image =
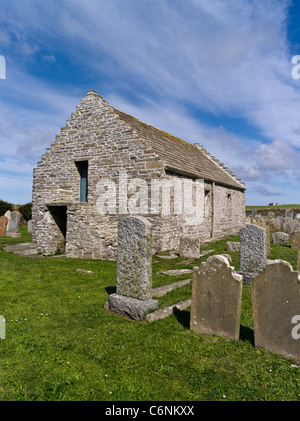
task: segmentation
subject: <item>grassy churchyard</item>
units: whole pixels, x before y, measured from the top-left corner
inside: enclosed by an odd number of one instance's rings
[[[103,307],[109,295],[115,291],[116,281],[116,262],[95,260],[66,259],[62,256],[31,258],[4,251],[1,244],[31,240],[25,228],[21,228],[22,239],[0,238],[0,313],[6,320],[6,339],[0,341],[0,401],[218,401],[300,401],[300,363],[265,350],[255,348],[252,317],[250,286],[243,285],[240,339],[235,341],[215,336],[199,335],[189,329],[190,308],[164,319],[153,322],[136,322],[110,313]],[[168,260],[153,256],[153,288],[179,280],[188,279],[186,275],[172,277],[156,273],[162,270],[181,268],[193,268],[210,255],[226,253],[232,255],[232,265],[239,270],[239,252],[226,252],[226,239],[209,245],[213,252],[188,264],[181,258]],[[296,270],[298,252],[287,246],[271,245],[271,258],[280,258],[288,261]],[[159,306],[163,307],[191,297],[191,284],[159,298]],[[77,268],[88,270],[94,273],[77,272]],[[239,237],[231,237],[230,241],[239,241]]]

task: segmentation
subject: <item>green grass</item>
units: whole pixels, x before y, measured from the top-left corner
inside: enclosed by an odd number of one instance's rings
[[[266,206],[263,205],[259,206],[246,206],[246,209],[266,209],[270,210],[277,209],[298,209],[300,208],[300,204],[290,204],[290,205]]]
[[[254,344],[250,286],[243,286],[240,340],[234,341],[216,336],[200,335],[189,329],[190,308],[154,323],[132,321],[110,313],[104,309],[104,303],[115,290],[116,282],[116,262],[109,261],[68,259],[64,257],[28,258],[2,251],[0,246],[0,314],[6,318],[6,339],[0,341],[0,401],[225,401],[283,401],[300,399],[300,368],[294,367],[295,362],[263,349],[255,349]],[[175,280],[186,279],[186,275],[173,278],[163,275],[157,275],[156,271],[178,268],[191,268],[206,260],[207,256],[186,266],[181,262],[185,259],[166,260],[153,256],[153,287],[163,285]],[[179,291],[174,291],[159,299],[160,307],[191,297],[191,287],[186,287]],[[272,257],[284,256],[295,265],[295,251],[288,247],[272,246]],[[208,246],[216,253],[226,253],[226,239]],[[239,252],[230,252],[234,265],[238,271]],[[77,268],[92,270],[94,274],[76,272]],[[16,240],[6,239],[10,243]]]

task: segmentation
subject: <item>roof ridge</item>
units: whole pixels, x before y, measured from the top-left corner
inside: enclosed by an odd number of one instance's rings
[[[212,161],[219,166],[222,170],[226,172],[227,175],[237,182],[238,182],[244,187],[245,187],[245,183],[243,183],[241,179],[240,179],[227,167],[222,163],[215,157],[212,155],[203,147],[198,143],[194,143],[193,146],[194,146],[200,150]]]

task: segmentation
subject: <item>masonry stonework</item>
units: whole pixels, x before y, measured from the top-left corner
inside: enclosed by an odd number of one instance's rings
[[[109,105],[94,91],[89,91],[44,154],[34,171],[33,190],[33,239],[37,244],[38,252],[45,254],[53,254],[59,250],[65,253],[68,258],[116,259],[117,245],[117,232],[119,220],[130,214],[140,214],[128,210],[127,205],[135,198],[134,179],[143,179],[148,187],[149,213],[140,215],[147,218],[153,226],[153,250],[162,250],[179,249],[180,237],[187,235],[199,237],[201,241],[212,238],[218,238],[237,233],[245,223],[245,185],[218,161],[198,145],[192,145],[125,114]],[[204,180],[204,219],[200,225],[188,225],[184,214],[176,214],[163,215],[160,207],[158,212],[153,213],[150,206],[151,182],[153,180],[190,179],[194,184],[198,178]],[[116,208],[117,212],[109,214],[101,214],[97,205],[99,198],[99,181],[102,186],[110,182],[115,186]],[[80,190],[81,177],[80,169],[82,163],[86,163],[88,168],[87,183],[87,201],[81,201]],[[107,195],[107,203],[111,203],[107,189],[101,192]],[[121,178],[121,174],[126,174],[127,179]],[[128,203],[124,202],[127,197]]]

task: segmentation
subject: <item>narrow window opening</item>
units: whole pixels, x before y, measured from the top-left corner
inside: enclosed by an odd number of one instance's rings
[[[80,202],[87,202],[88,194],[88,161],[80,161],[75,163],[78,169],[80,176]]]

